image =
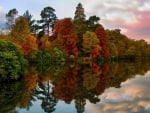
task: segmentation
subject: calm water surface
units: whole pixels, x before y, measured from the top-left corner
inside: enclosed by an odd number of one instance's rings
[[[0,90],[0,113],[150,113],[150,62],[121,62],[119,63],[112,63],[110,64],[106,63],[102,66],[98,66],[97,64],[91,64],[77,65],[73,64],[63,65],[57,65],[54,67],[41,68],[44,70],[40,70],[41,66],[31,65],[28,70],[25,74],[25,79],[19,81],[15,83],[1,83]]]

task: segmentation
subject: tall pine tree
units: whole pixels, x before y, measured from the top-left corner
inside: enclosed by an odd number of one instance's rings
[[[23,14],[23,18],[24,17],[28,20],[30,28],[30,32],[32,32],[33,34],[35,27],[34,23],[35,21],[36,20],[32,19],[32,15],[30,14],[28,10]]]
[[[48,35],[50,34],[51,29],[52,29],[57,18],[56,14],[54,13],[55,11],[56,10],[51,7],[45,7],[41,12],[40,16],[41,14],[41,20],[38,21],[39,25],[40,23],[39,29],[41,29],[41,31],[39,31]]]
[[[77,43],[78,49],[81,50],[82,46],[82,39],[83,41],[82,37],[84,33],[85,33],[87,29],[86,22],[86,17],[84,13],[84,8],[83,8],[81,3],[79,3],[76,8],[74,19],[74,29],[78,36]]]

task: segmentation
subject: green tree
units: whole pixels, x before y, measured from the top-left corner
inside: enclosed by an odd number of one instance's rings
[[[26,61],[23,57],[23,56],[20,51],[17,47],[16,45],[11,42],[6,40],[0,39],[0,49],[1,47],[0,52],[0,80],[4,80],[17,79],[22,75],[23,75]]]
[[[43,32],[47,34],[48,36],[50,33],[51,27],[52,29],[57,18],[56,14],[54,13],[55,11],[56,10],[51,7],[45,7],[41,12],[40,16],[41,14],[41,20],[38,21],[39,25],[40,23],[39,29],[43,29],[40,31]]]
[[[64,62],[65,61],[65,57],[63,51],[62,52],[59,48],[55,47],[53,51],[53,58],[54,62]]]
[[[14,8],[10,10],[9,11],[6,15],[7,23],[9,29],[13,28],[12,27],[15,23],[16,18],[18,13],[17,9]]]
[[[48,67],[50,66],[52,59],[52,57],[49,51],[47,50],[49,49],[42,49],[44,50],[39,50],[37,54],[37,56],[38,68],[37,66],[39,73],[43,73],[48,71],[46,70],[50,69]]]
[[[82,46],[82,35],[86,32],[87,28],[86,23],[86,18],[84,17],[86,17],[84,13],[84,8],[83,8],[81,3],[79,3],[76,8],[74,19],[74,29],[78,36],[77,41],[77,45],[79,50],[81,50]]]
[[[30,32],[34,33],[35,28],[36,29],[34,24],[35,20],[32,19],[32,15],[30,14],[28,10],[23,14],[23,18],[24,16],[28,21],[30,28]]]
[[[86,22],[87,26],[90,31],[95,31],[95,30],[98,26],[99,25],[98,21],[101,19],[95,15],[94,16],[90,16],[89,18]]]

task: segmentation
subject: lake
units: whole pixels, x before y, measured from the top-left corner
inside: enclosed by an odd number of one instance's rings
[[[0,88],[0,113],[150,113],[150,61],[142,62],[137,61],[133,62],[129,61],[124,61],[120,62],[105,63],[100,66],[95,63],[87,64],[69,64],[57,65],[50,67],[38,66],[35,64],[30,66],[25,73],[24,79],[18,81],[14,83],[13,82],[5,83],[1,83]]]

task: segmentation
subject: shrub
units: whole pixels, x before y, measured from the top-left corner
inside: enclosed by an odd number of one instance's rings
[[[15,44],[9,41],[2,39],[0,39],[0,80],[6,80],[17,79],[23,74],[26,62],[26,61],[23,56],[21,52]]]

